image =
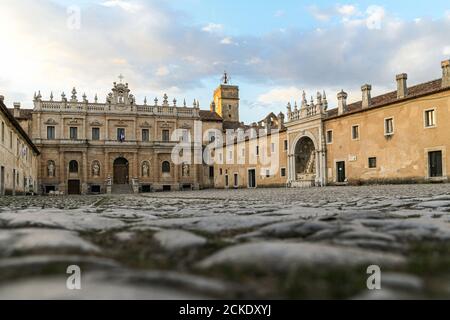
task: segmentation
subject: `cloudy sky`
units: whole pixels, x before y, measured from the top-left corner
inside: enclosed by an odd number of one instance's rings
[[[190,104],[194,99],[200,99],[201,107],[207,109],[224,70],[230,73],[233,84],[239,85],[241,90],[241,118],[247,122],[258,120],[271,111],[284,111],[288,101],[300,100],[302,89],[310,96],[319,90],[326,90],[330,103],[335,106],[336,91],[346,89],[352,101],[360,98],[360,86],[365,83],[373,84],[375,94],[394,89],[396,73],[408,72],[410,85],[440,77],[440,61],[450,57],[450,3],[446,0],[421,1],[403,0],[333,2],[329,1],[271,0],[171,0],[0,0],[0,94],[5,95],[7,104],[17,101],[31,109],[33,93],[38,89],[46,99],[52,90],[56,98],[64,91],[67,95],[75,85],[80,95],[85,92],[92,101],[96,92],[102,102],[119,74],[123,74],[140,103],[147,96],[150,101],[166,92],[181,101],[185,98]]]

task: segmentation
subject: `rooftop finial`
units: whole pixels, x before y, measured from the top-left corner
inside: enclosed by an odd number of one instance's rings
[[[121,84],[123,81],[124,77],[121,73],[118,77]]]
[[[222,78],[222,83],[225,84],[229,84],[230,80],[230,78],[227,72],[225,71],[224,70],[224,74]]]

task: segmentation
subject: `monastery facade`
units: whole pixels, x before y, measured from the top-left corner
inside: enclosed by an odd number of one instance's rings
[[[308,102],[304,93],[299,104],[288,104],[286,113],[270,113],[264,120],[248,125],[240,122],[239,112],[240,102],[238,86],[231,85],[226,73],[220,86],[215,90],[209,110],[201,110],[197,100],[191,106],[166,97],[138,104],[127,83],[115,83],[103,103],[96,96],[92,102],[73,89],[70,98],[63,94],[56,100],[52,93],[47,100],[39,93],[35,95],[33,111],[23,109],[17,104],[9,110],[3,105],[3,124],[6,138],[12,131],[14,149],[8,148],[12,143],[3,140],[1,187],[2,194],[34,192],[45,194],[52,193],[71,194],[130,193],[211,188],[308,187],[371,183],[447,182],[450,170],[448,155],[450,139],[450,60],[442,61],[442,78],[408,87],[406,73],[395,77],[396,90],[372,98],[371,85],[366,84],[361,87],[361,101],[349,103],[347,93],[342,91],[337,94],[337,108],[331,109],[325,92],[319,93]],[[18,150],[27,150],[27,157],[17,157],[13,138],[17,136]],[[174,149],[182,161],[173,161]]]

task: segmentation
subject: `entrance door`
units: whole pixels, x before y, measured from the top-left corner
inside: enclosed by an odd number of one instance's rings
[[[114,176],[113,183],[116,184],[128,184],[129,182],[129,165],[128,161],[124,158],[119,158],[115,160],[114,165]]]
[[[345,166],[345,162],[343,161],[336,163],[337,177],[337,182],[340,183],[344,183],[346,179]]]
[[[432,152],[429,152],[429,176],[432,177],[442,177],[443,173],[442,166],[442,151],[436,151]]]
[[[256,170],[254,169],[252,169],[248,171],[248,187],[251,188],[256,188]]]
[[[77,195],[81,194],[80,185],[80,180],[68,180],[68,194],[71,195]]]

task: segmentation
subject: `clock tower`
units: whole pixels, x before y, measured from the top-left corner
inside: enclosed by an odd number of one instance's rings
[[[224,121],[235,122],[239,122],[239,87],[230,84],[230,79],[227,73],[225,72],[220,85],[214,92],[214,99],[215,111],[222,117]]]

